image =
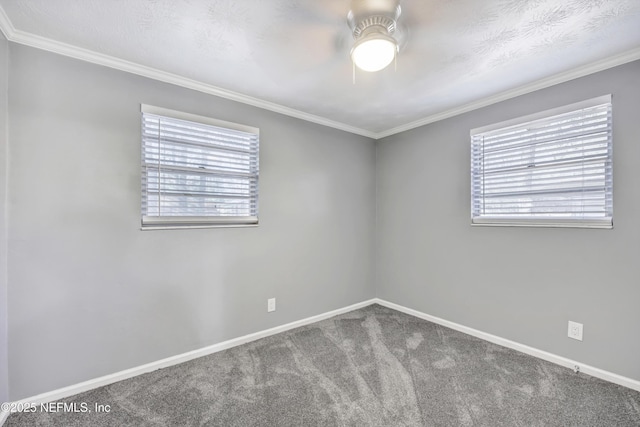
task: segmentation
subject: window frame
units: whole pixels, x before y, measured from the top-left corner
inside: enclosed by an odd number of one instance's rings
[[[584,228],[596,228],[609,229],[613,228],[613,129],[612,106],[612,95],[609,94],[567,105],[477,128],[470,130],[471,148],[471,195],[471,226],[508,226],[541,227]],[[583,109],[600,106],[608,104],[609,114],[607,121],[609,132],[607,143],[607,156],[604,162],[605,168],[603,175],[605,182],[605,209],[607,208],[606,197],[612,198],[609,210],[605,210],[605,218],[590,219],[584,218],[530,217],[526,218],[479,216],[474,215],[474,202],[476,201],[475,184],[474,180],[476,171],[475,164],[476,159],[474,155],[475,144],[474,137],[505,129],[518,127],[552,118],[555,116],[579,111]],[[534,146],[534,144],[523,146],[523,149]],[[484,199],[484,193],[478,197]]]
[[[259,167],[260,133],[259,128],[170,109],[140,103],[141,136],[140,134],[141,154],[141,230],[174,229],[235,227],[257,227],[259,223]],[[173,216],[169,215],[161,216],[149,216],[144,213],[144,197],[147,190],[145,180],[145,170],[147,166],[144,155],[145,146],[144,137],[144,114],[152,115],[191,122],[197,124],[206,125],[229,130],[255,134],[257,141],[255,155],[257,167],[254,175],[256,184],[255,199],[255,216],[189,216]]]

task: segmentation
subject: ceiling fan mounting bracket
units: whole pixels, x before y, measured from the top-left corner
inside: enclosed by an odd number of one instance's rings
[[[396,31],[397,25],[397,20],[401,13],[401,7],[398,0],[352,0],[351,4],[351,8],[347,16],[348,23],[355,39],[360,38],[363,34],[368,32],[367,29],[373,27],[380,27],[390,35]]]
[[[394,34],[396,27],[396,21],[386,16],[374,15],[365,18],[359,22],[353,30],[353,37],[357,39],[371,31],[371,29],[376,27],[380,27],[386,31],[390,35]]]

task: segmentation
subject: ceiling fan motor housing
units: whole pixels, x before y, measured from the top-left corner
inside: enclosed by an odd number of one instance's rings
[[[376,15],[374,16],[370,16],[365,18],[359,22],[353,31],[353,35],[356,40],[362,37],[364,37],[373,32],[379,32],[391,35],[395,32],[396,24],[395,20],[385,16]]]
[[[396,22],[401,12],[401,8],[398,0],[353,0],[351,4],[351,9],[348,15],[348,21],[353,33],[353,37],[357,40],[372,33],[381,33],[389,36],[393,35],[396,29]]]
[[[355,41],[351,50],[351,57],[354,68],[354,82],[355,80],[355,67],[370,72],[378,71],[384,68],[395,59],[399,51],[398,41],[393,37],[396,30],[396,22],[401,12],[399,0],[353,0],[347,18]]]

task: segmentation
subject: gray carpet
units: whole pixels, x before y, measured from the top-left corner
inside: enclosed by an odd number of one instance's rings
[[[11,414],[6,426],[370,426],[640,426],[640,393],[587,376],[378,305],[368,307],[215,354],[90,391],[65,400],[93,408],[95,403],[111,405],[111,413],[29,413]]]

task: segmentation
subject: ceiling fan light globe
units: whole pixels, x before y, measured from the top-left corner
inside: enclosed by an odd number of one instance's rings
[[[375,72],[383,69],[389,65],[394,59],[397,49],[397,45],[394,39],[382,36],[384,37],[370,37],[356,43],[352,50],[351,55],[352,60],[357,67],[364,71]]]

